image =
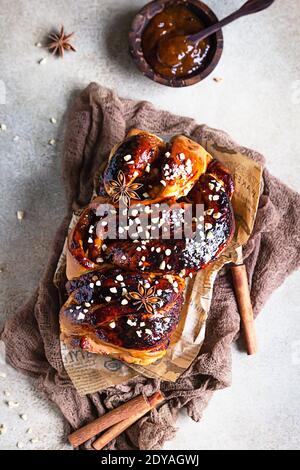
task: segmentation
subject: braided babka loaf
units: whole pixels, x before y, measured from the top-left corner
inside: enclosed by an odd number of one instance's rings
[[[95,353],[108,355],[130,363],[147,365],[163,357],[178,323],[184,299],[185,278],[204,268],[219,256],[229,244],[234,232],[234,216],[230,200],[234,190],[233,181],[229,172],[200,145],[183,135],[175,136],[167,144],[160,138],[145,131],[134,129],[127,134],[124,141],[112,149],[107,165],[96,188],[98,196],[84,209],[77,223],[68,236],[66,273],[69,280],[66,287],[69,298],[60,311],[61,337],[70,348],[80,348]]]

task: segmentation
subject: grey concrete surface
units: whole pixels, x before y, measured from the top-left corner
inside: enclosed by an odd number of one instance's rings
[[[53,236],[65,212],[64,191],[60,175],[60,164],[64,113],[73,92],[93,81],[112,87],[122,96],[151,101],[161,108],[191,116],[211,126],[224,129],[243,145],[255,148],[265,155],[270,171],[298,191],[300,182],[300,144],[299,135],[300,113],[300,5],[298,0],[277,0],[269,11],[243,19],[226,29],[224,54],[215,73],[201,84],[181,90],[173,90],[151,82],[136,71],[127,53],[126,43],[128,27],[135,12],[147,2],[140,0],[51,0],[0,0],[0,124],[6,124],[6,130],[0,131],[1,255],[0,261],[1,309],[1,323],[29,298],[41,275]],[[291,276],[269,301],[257,322],[260,351],[256,357],[249,358],[233,346],[233,381],[230,389],[216,393],[201,422],[194,424],[183,412],[179,420],[177,437],[166,445],[166,449],[294,449],[300,446],[300,409],[299,392],[300,360],[300,329],[299,316],[300,272]],[[3,348],[0,355],[0,422],[7,430],[0,435],[0,449],[17,449],[17,443],[27,449],[66,448],[63,422],[56,408],[35,392],[33,381],[17,373],[4,362]],[[64,61],[54,58],[35,44],[43,40],[46,32],[63,24],[69,32],[76,31],[74,43],[79,52],[67,54]],[[242,4],[242,0],[206,0],[220,17]],[[16,217],[16,210],[26,211],[22,223]],[[18,408],[8,408],[6,400],[19,402]],[[58,142],[54,147],[47,145],[52,137]],[[224,78],[221,83],[214,82],[212,76]],[[19,415],[25,413],[29,420],[23,421]],[[44,66],[38,63],[41,58],[47,58]],[[56,125],[49,122],[52,117],[57,119]],[[30,427],[33,433],[24,433]]]

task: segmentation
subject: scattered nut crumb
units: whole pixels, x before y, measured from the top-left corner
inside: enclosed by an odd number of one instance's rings
[[[28,428],[26,431],[26,434],[31,434],[32,432],[32,428]]]
[[[24,446],[25,445],[21,442],[17,442],[16,446],[19,448],[23,448]]]
[[[48,142],[49,145],[54,146],[56,145],[56,140],[54,139],[50,139]]]
[[[56,118],[52,117],[51,116],[50,121],[52,124],[56,124],[57,122]]]
[[[221,77],[214,77],[213,80],[217,83],[221,83],[223,80],[223,78]]]
[[[20,414],[20,418],[25,421],[29,420],[28,419],[28,416],[25,414]]]
[[[8,401],[6,403],[9,408],[15,408],[19,406],[19,403],[18,402]]]
[[[4,424],[0,424],[0,435],[2,435],[6,433],[6,426]]]
[[[35,45],[36,47],[41,48],[42,47],[42,43],[41,42],[37,42]]]
[[[39,441],[39,439],[37,438],[31,438],[30,441],[32,444],[38,443]]]
[[[17,135],[13,137],[13,141],[15,142],[19,141],[19,136]]]
[[[2,393],[4,393],[4,396],[9,397],[11,395],[9,391],[6,390]]]
[[[0,130],[2,131],[6,131],[7,129],[7,128],[6,124],[2,123],[0,125]]]
[[[17,218],[20,222],[21,221],[23,220],[25,215],[24,211],[20,210],[18,210],[17,213]]]
[[[7,374],[4,372],[0,372],[0,378],[6,378]]]
[[[43,65],[47,62],[46,58],[41,58],[43,59],[40,59],[38,63],[41,65]]]

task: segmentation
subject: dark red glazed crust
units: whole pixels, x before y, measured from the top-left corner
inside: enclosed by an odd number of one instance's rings
[[[92,332],[100,340],[123,348],[144,350],[155,347],[165,349],[169,343],[169,339],[177,324],[183,301],[183,295],[184,281],[178,277],[152,273],[126,272],[116,269],[110,269],[100,272],[95,271],[72,281],[67,284],[69,299],[61,311],[61,323],[63,331],[67,331],[69,336],[73,336],[73,341],[80,340]],[[145,299],[143,304],[143,290]],[[149,312],[144,306],[148,306]]]
[[[233,180],[228,170],[215,160],[198,144],[183,136],[175,136],[167,146],[161,139],[144,131],[133,130],[124,141],[113,149],[102,179],[100,193],[83,212],[78,222],[68,237],[67,274],[69,281],[66,286],[69,298],[61,310],[60,319],[63,340],[70,346],[110,355],[129,362],[148,364],[162,356],[178,323],[183,301],[184,279],[202,269],[217,258],[226,248],[234,233],[234,216],[230,200],[234,190]],[[190,227],[193,233],[178,237],[185,215],[190,212]],[[108,238],[108,229],[117,220],[116,233]],[[128,210],[127,227],[118,217]],[[204,204],[204,213],[198,213],[198,204]],[[137,237],[127,237],[135,231]],[[145,194],[145,186],[150,194]],[[164,196],[172,193],[172,197]]]

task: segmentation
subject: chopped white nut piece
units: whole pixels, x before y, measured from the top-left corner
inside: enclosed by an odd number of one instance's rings
[[[0,424],[0,436],[6,433],[6,426],[4,424]]]
[[[31,438],[30,441],[32,444],[35,444],[39,442],[39,439],[37,438]]]
[[[151,330],[149,329],[145,329],[145,333],[149,335],[152,335],[153,334]]]
[[[18,210],[17,213],[17,219],[21,221],[22,220],[24,219],[25,213],[24,211],[20,210]]]
[[[170,249],[166,249],[165,252],[166,256],[170,256],[171,254],[171,250]]]
[[[35,46],[39,48],[43,47],[42,46],[42,43],[41,42],[37,42],[36,44],[35,42]]]
[[[159,267],[159,269],[160,269],[164,270],[166,266],[166,262],[164,261],[163,260]]]
[[[17,135],[16,134],[13,138],[14,143],[15,142],[19,141],[20,137]]]
[[[7,129],[7,128],[6,124],[2,123],[0,125],[0,130],[2,131],[6,131]]]
[[[111,289],[110,287],[110,292],[115,293],[117,293],[117,288],[116,287],[112,287]]]
[[[4,393],[4,396],[9,397],[11,395],[9,391],[6,390],[2,393]]]
[[[128,300],[127,299],[123,299],[121,302],[121,305],[127,305],[128,304]]]
[[[160,182],[165,188],[167,184],[164,180],[160,180]]]
[[[116,327],[116,323],[113,321],[114,322],[109,323],[109,327],[112,329],[114,329]]]
[[[171,155],[171,153],[170,152],[166,152],[165,155],[168,159]]]
[[[97,285],[95,286],[101,286],[101,281],[99,280],[97,280],[95,284]],[[86,303],[86,305],[87,305],[87,304]]]
[[[48,142],[49,145],[54,146],[56,145],[56,140],[54,139],[50,139]]]
[[[11,408],[15,408],[19,406],[19,403],[17,402],[10,401],[6,402],[8,407]]]
[[[124,279],[122,275],[120,274],[116,276],[116,280],[119,281],[123,281]]]
[[[93,238],[89,237],[88,239],[88,243],[91,244],[93,243]]]
[[[90,288],[94,288],[94,283],[90,283],[89,286]],[[76,308],[77,308],[77,307],[76,306]]]
[[[46,58],[41,58],[43,59],[40,59],[38,63],[41,65],[47,64],[45,63],[47,62]]]
[[[81,311],[78,315],[77,319],[80,320],[86,319],[85,318],[85,316]]]
[[[219,195],[214,195],[213,198],[214,202],[215,201],[219,200]]]
[[[25,414],[21,414],[20,417],[22,420],[27,421],[28,420],[28,416]]]
[[[26,431],[26,434],[31,434],[32,432],[32,428],[28,428]]]
[[[50,121],[52,124],[56,124],[57,122],[56,118],[52,117],[51,116]]]
[[[205,230],[210,230],[212,228],[212,224],[210,223],[205,223]]]
[[[3,372],[0,372],[0,378],[6,378],[7,374]]]
[[[127,155],[125,156],[124,157],[125,162],[126,161],[130,161],[131,159],[131,155]]]
[[[105,298],[106,302],[110,302],[111,301],[111,297],[110,296],[106,296]]]
[[[19,448],[23,448],[24,446],[25,445],[21,442],[17,442],[16,446]]]
[[[215,219],[219,219],[221,217],[221,213],[220,212],[216,212],[218,213],[213,214],[213,218]]]
[[[142,335],[142,331],[141,330],[137,330],[136,333],[138,336],[139,337],[143,336]]]

